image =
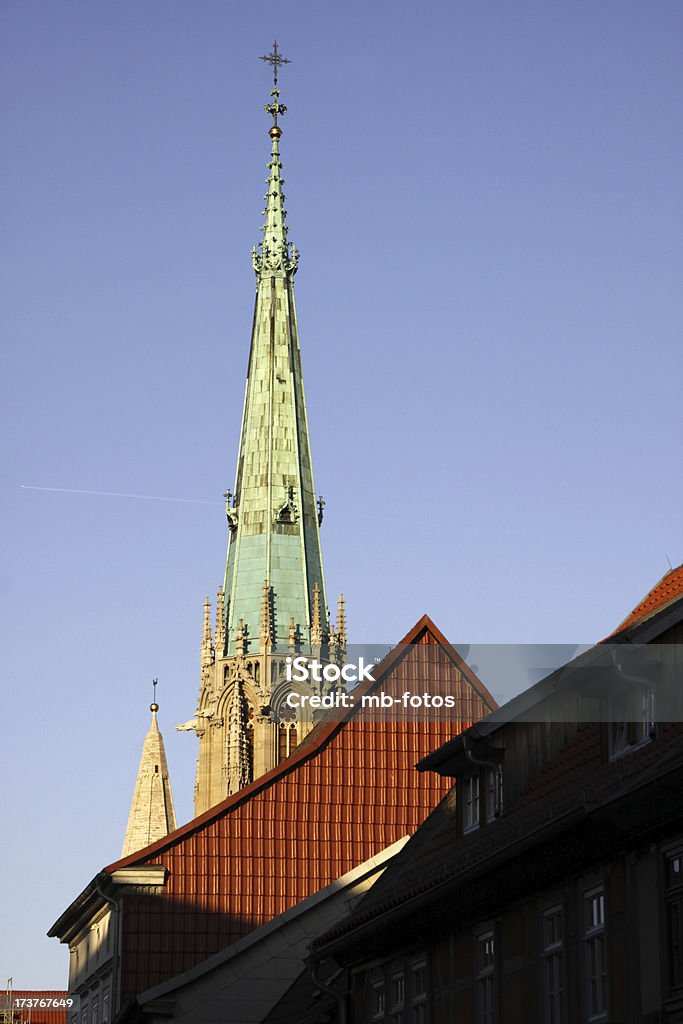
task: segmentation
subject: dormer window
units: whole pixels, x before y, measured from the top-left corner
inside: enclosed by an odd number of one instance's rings
[[[503,797],[502,784],[502,768],[499,766],[495,768],[487,768],[485,773],[486,785],[486,821],[491,822],[500,816],[502,812]]]
[[[638,690],[612,696],[609,700],[608,733],[609,755],[610,759],[627,753],[654,738],[656,731],[654,716],[654,694],[645,690]]]
[[[472,831],[478,828],[480,823],[480,783],[479,774],[466,776],[463,780],[462,786],[463,792],[463,831],[466,832]]]

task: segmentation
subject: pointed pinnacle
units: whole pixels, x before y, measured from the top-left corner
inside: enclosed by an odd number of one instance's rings
[[[320,589],[317,582],[314,587],[313,598],[313,606],[311,628],[311,644],[315,646],[321,645],[323,641],[321,617],[320,598]]]
[[[202,668],[212,663],[214,659],[214,655],[210,621],[211,607],[209,599],[207,595],[203,604],[204,613],[201,650],[201,660]]]

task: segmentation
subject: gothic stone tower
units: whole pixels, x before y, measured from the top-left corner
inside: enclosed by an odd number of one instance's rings
[[[224,586],[218,591],[214,634],[208,597],[205,602],[201,657],[201,687],[196,717],[183,728],[194,728],[200,741],[195,790],[195,813],[199,814],[271,768],[290,753],[314,723],[310,712],[298,719],[285,703],[286,694],[297,688],[302,694],[325,693],[325,684],[293,684],[285,679],[286,657],[302,656],[320,661],[343,660],[346,646],[344,603],[340,595],[336,628],[329,623],[319,532],[324,502],[315,496],[293,287],[299,253],[288,241],[279,145],[282,132],[278,121],[287,109],[280,103],[276,77],[281,64],[289,62],[278,53],[277,42],[267,60],[275,72],[271,103],[265,107],[273,122],[268,133],[272,142],[262,242],[252,253],[257,289],[234,493],[226,492],[226,511],[229,534]]]

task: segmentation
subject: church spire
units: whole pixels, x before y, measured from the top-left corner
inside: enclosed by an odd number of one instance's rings
[[[126,857],[154,842],[176,829],[176,822],[168,769],[163,740],[157,721],[159,706],[155,701],[157,680],[153,681],[154,699],[150,706],[152,717],[150,728],[145,739],[121,856]]]
[[[273,766],[282,755],[280,726],[291,711],[283,705],[289,688],[286,678],[286,655],[326,660],[341,647],[335,636],[331,637],[320,541],[323,503],[315,494],[293,285],[299,254],[288,238],[280,147],[285,106],[279,100],[278,73],[288,62],[274,42],[272,52],[263,58],[273,69],[273,87],[265,109],[269,116],[270,155],[261,243],[251,252],[257,287],[234,489],[225,491],[228,541],[224,583],[217,600],[215,634],[211,635],[210,609],[205,605],[199,706],[191,723],[199,739],[195,811],[198,815]],[[313,723],[303,717],[293,734],[300,740]]]
[[[252,254],[257,280],[257,293],[235,486],[226,506],[229,539],[224,588],[227,657],[237,654],[238,623],[243,619],[241,636],[248,655],[288,649],[291,617],[302,641],[301,653],[310,653],[314,592],[318,589],[321,612],[320,629],[326,634],[328,627],[317,505],[315,495],[292,278],[298,267],[298,252],[288,239],[279,145],[282,134],[280,122],[287,109],[280,101],[278,70],[290,61],[282,56],[275,41],[271,54],[262,58],[274,68],[271,101],[264,108],[273,120],[269,129],[271,152],[262,240]],[[262,589],[264,580],[268,580],[271,622],[264,632]]]

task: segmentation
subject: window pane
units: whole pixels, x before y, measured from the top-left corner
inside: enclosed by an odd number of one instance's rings
[[[492,968],[494,963],[494,940],[492,935],[488,935],[482,937],[479,941],[479,961],[480,971]]]
[[[479,992],[479,1017],[481,1024],[494,1024],[495,1018],[494,991],[494,985],[493,976],[489,975],[478,982]]]
[[[557,952],[545,960],[545,994],[546,1024],[562,1024],[563,968],[563,954]]]
[[[588,955],[589,993],[589,1011],[591,1015],[596,1015],[605,1011],[606,1007],[606,983],[604,937],[600,935],[590,940],[587,951]]]
[[[604,925],[604,894],[600,892],[590,895],[587,899],[587,931],[601,929]]]
[[[426,968],[424,964],[413,966],[411,972],[412,976],[411,987],[411,997],[414,998],[426,994]]]
[[[670,979],[670,983],[673,988],[683,987],[683,897],[679,896],[678,899],[669,901],[668,916]]]
[[[545,912],[544,919],[544,945],[546,949],[562,943],[563,934],[562,931],[562,914],[560,908]]]
[[[465,779],[464,786],[465,801],[464,816],[464,825],[466,829],[476,827],[479,823],[479,776],[470,776]]]

